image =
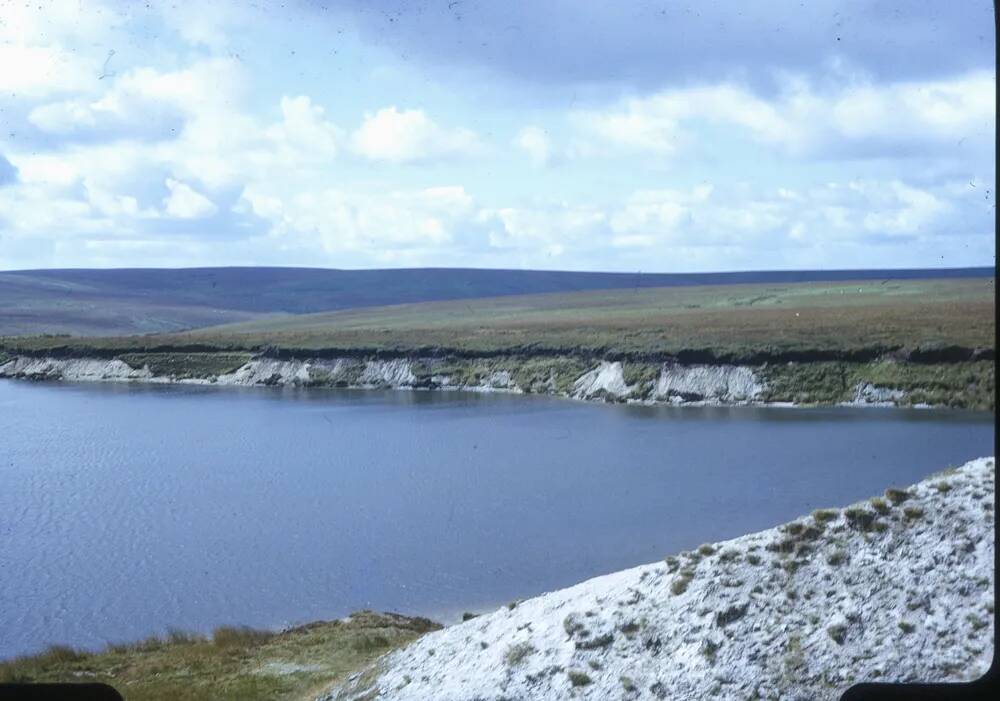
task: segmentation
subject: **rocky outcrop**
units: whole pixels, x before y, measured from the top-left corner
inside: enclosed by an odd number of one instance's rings
[[[487,701],[492,700],[774,698],[834,699],[858,681],[949,681],[974,679],[987,671],[993,655],[994,459],[985,457],[919,483],[843,509],[820,510],[784,526],[711,545],[514,604],[423,637],[321,697],[326,701],[383,699],[397,701]]]
[[[0,377],[13,377],[37,380],[46,380],[53,379],[71,381],[125,381],[148,380],[152,378],[152,373],[146,368],[135,369],[131,367],[122,360],[37,358],[24,356],[17,356],[0,366]]]
[[[742,366],[724,365],[710,366],[706,365],[684,366],[673,364],[665,364],[655,387],[653,395],[655,399],[699,401],[726,403],[740,403],[752,401],[758,398],[764,389],[764,385],[750,368]]]
[[[855,388],[855,392],[852,404],[861,405],[892,406],[904,398],[906,393],[901,390],[877,386],[870,383],[859,383]]]
[[[616,399],[624,399],[630,396],[635,388],[626,384],[624,377],[622,363],[602,361],[597,367],[587,372],[574,382],[573,397],[585,399],[597,397],[608,397]]]
[[[380,387],[401,388],[412,387],[416,379],[411,369],[410,361],[403,359],[396,359],[392,360],[373,360],[365,362],[365,367],[357,381],[358,385],[365,387]]]

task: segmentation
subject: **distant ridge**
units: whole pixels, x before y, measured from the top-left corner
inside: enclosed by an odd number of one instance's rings
[[[294,314],[416,302],[586,290],[755,283],[831,282],[849,280],[880,280],[995,277],[995,268],[762,271],[702,273],[622,273],[446,268],[346,270],[313,268],[262,267],[216,267],[212,268],[47,269],[0,272],[0,335],[55,333],[90,335],[171,331],[249,319],[276,313]]]

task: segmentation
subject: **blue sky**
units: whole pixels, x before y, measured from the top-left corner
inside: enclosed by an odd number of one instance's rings
[[[73,0],[36,4],[0,1],[0,268],[299,264],[341,268],[455,266],[676,272],[713,270],[993,265],[995,80],[992,5],[985,2],[778,2],[720,3],[543,1],[529,2],[184,2],[121,3]]]

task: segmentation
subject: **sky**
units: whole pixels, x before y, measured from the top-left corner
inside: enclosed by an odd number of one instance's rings
[[[752,270],[995,266],[995,41],[992,3],[910,0],[692,2],[563,0],[227,1],[0,0],[0,269],[265,265],[348,268],[465,267],[666,272]]]

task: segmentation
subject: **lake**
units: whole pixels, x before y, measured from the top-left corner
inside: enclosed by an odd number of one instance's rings
[[[442,392],[259,389],[176,386],[37,384],[0,380],[0,658],[37,650],[49,642],[94,647],[178,628],[205,632],[223,623],[270,627],[338,617],[363,607],[453,621],[463,610],[482,610],[713,541],[776,525],[822,506],[840,506],[975,457],[994,454],[993,413],[865,408],[653,407],[589,404],[546,397]]]

